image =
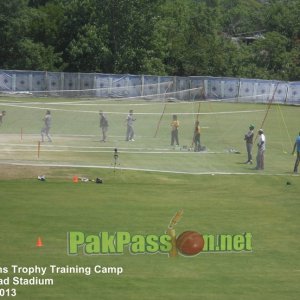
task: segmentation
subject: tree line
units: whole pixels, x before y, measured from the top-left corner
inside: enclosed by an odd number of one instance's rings
[[[300,80],[300,0],[141,0],[0,0],[0,69],[6,69],[113,73],[191,76],[220,76],[271,79],[294,81]]]

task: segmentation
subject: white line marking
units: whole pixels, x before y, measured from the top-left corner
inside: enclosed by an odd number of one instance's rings
[[[225,152],[221,152],[205,151],[201,152],[187,151],[138,151],[119,151],[119,147],[118,150],[119,154],[166,154],[170,155],[174,154],[178,155],[179,154],[199,155],[208,154],[228,154]],[[113,147],[110,151],[108,150],[81,150],[59,149],[43,149],[43,147],[41,147],[40,151],[41,153],[52,152],[57,152],[78,153],[113,153]],[[17,152],[35,152],[37,146],[35,145],[33,149],[13,149],[9,148],[5,149],[0,149],[0,152],[12,152],[10,153]]]
[[[207,151],[209,150],[199,152],[189,151],[186,149],[182,149],[160,148],[128,147],[101,146],[73,146],[61,145],[45,144],[41,143],[41,150],[49,152],[53,151],[54,152],[86,152],[108,152],[108,153],[113,151],[117,148],[120,153],[134,153],[141,154],[145,153],[147,154],[156,153],[161,154],[165,153],[170,154],[178,154],[182,153],[184,154],[188,153],[193,154],[221,154],[223,153],[228,154],[228,151]],[[7,151],[7,148],[12,147],[19,147],[23,148],[30,147],[35,149],[38,144],[22,144],[4,143],[0,143],[0,146],[7,147],[6,149],[0,149],[1,150]],[[100,151],[91,151],[87,150],[81,151],[69,150],[70,149],[100,149]],[[31,150],[18,149],[8,149],[13,151],[26,152]],[[64,148],[68,150],[60,149],[44,149],[46,148]],[[102,149],[108,149],[111,151],[105,151],[101,150]]]
[[[210,115],[231,114],[248,113],[265,112],[265,110],[244,110],[242,111],[237,111],[217,112],[209,112],[203,113],[205,112],[200,113],[196,112],[176,112],[164,113],[164,115],[171,115],[175,114],[180,115]],[[99,112],[97,111],[76,110],[71,110],[55,108],[51,108],[52,111],[74,112],[77,113],[86,113],[99,114]],[[28,107],[23,105],[10,104],[6,104],[6,106],[13,107],[32,109],[44,110],[48,108],[46,107],[42,107],[32,106]],[[138,115],[159,115],[163,114],[161,112],[147,113],[142,113],[136,112],[133,114]],[[105,114],[109,114],[114,115],[112,114],[126,115],[129,113],[127,112],[116,112],[104,111]]]
[[[289,174],[275,173],[277,174],[269,174],[258,172],[245,173],[239,172],[221,172],[217,171],[211,172],[197,172],[175,171],[168,170],[150,169],[136,168],[124,167],[120,167],[97,165],[85,165],[63,164],[59,164],[55,163],[51,164],[47,163],[34,163],[14,162],[0,162],[0,164],[20,166],[44,167],[58,167],[79,168],[83,168],[106,169],[124,170],[133,171],[142,171],[146,172],[167,173],[173,174],[194,175],[248,175],[271,176],[288,176],[299,177],[299,175],[291,173]]]

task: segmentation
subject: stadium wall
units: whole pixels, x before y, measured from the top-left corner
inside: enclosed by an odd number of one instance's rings
[[[137,98],[142,97],[150,100],[155,99],[170,99],[190,101],[204,99],[214,99],[237,102],[256,102],[260,103],[269,102],[272,98],[274,102],[300,105],[300,82],[288,82],[269,80],[238,78],[216,77],[197,76],[185,77],[138,75],[129,75],[90,73],[74,73],[31,71],[0,70],[0,94],[28,94],[36,96],[90,97],[111,98]]]

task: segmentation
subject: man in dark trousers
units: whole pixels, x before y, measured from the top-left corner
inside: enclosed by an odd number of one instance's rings
[[[173,115],[172,121],[171,124],[171,147],[172,145],[173,147],[175,142],[177,146],[179,146],[178,131],[179,126],[179,122],[177,118],[177,115]]]
[[[264,170],[264,155],[266,148],[266,137],[265,137],[263,129],[259,129],[258,133],[259,135],[259,139],[257,145],[258,148],[257,155],[256,159],[257,161],[256,169],[259,170]]]
[[[254,125],[251,124],[249,127],[249,129],[248,133],[245,134],[244,139],[246,142],[246,147],[248,158],[246,162],[244,163],[248,164],[252,164],[253,163],[252,158],[253,139],[254,137]]]
[[[296,150],[297,151],[297,155],[294,167],[294,173],[298,173],[298,169],[300,158],[300,131],[298,136],[299,137],[297,137],[294,145],[292,154],[294,154]]]

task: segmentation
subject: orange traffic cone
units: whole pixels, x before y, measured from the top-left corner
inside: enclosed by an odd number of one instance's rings
[[[36,245],[38,247],[42,247],[43,245],[41,237],[38,237],[38,239]]]
[[[78,176],[73,176],[73,181],[74,183],[78,183]]]

